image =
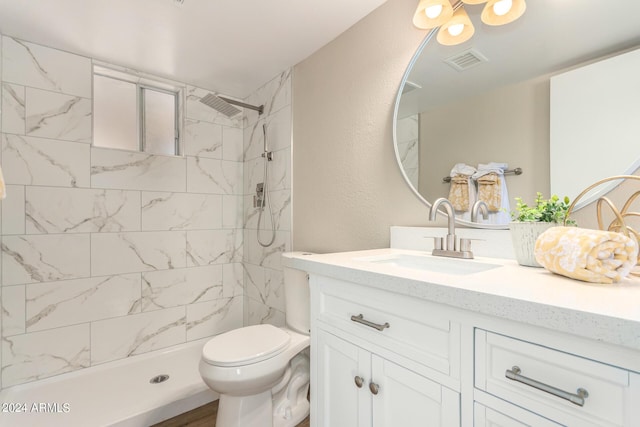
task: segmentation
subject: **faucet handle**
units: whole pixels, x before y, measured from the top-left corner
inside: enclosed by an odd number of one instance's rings
[[[460,250],[463,251],[471,251],[471,242],[474,241],[484,241],[487,239],[469,238],[460,238]]]
[[[436,236],[425,236],[422,238],[427,239],[433,239],[433,248],[436,249],[445,249],[444,246],[444,237]]]
[[[434,241],[434,249],[441,250],[443,249],[443,238],[441,237],[433,237]]]

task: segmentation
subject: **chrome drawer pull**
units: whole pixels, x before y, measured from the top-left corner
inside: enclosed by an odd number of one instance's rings
[[[511,370],[506,370],[505,374],[506,378],[522,383],[569,401],[572,403],[582,407],[585,403],[585,399],[589,396],[588,391],[582,388],[578,388],[576,394],[570,393],[552,386],[545,384],[533,379],[520,375],[521,369],[517,366],[513,366]]]
[[[365,325],[378,330],[382,331],[386,328],[390,327],[389,323],[387,322],[383,324],[382,325],[371,322],[363,318],[363,314],[359,314],[358,316],[352,315],[351,318],[352,321]]]

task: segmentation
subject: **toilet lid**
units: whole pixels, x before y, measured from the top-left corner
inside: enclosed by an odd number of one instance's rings
[[[289,343],[291,339],[290,335],[281,329],[268,324],[245,327],[233,330],[214,337],[204,345],[202,356],[207,363],[218,366],[238,366],[261,361],[274,356],[282,351]]]

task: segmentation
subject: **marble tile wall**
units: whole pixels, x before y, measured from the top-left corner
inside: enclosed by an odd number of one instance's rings
[[[231,120],[199,102],[206,90],[186,85],[183,157],[162,156],[92,147],[92,59],[3,36],[0,44],[1,116],[0,160],[9,196],[0,203],[1,346],[0,359],[2,387],[7,387],[210,336],[241,326],[243,321],[283,323],[282,277],[279,253],[290,248],[290,76],[285,72],[245,101],[265,103],[267,113],[259,118],[252,112]],[[266,121],[275,158],[270,183],[278,230],[275,246],[264,250],[255,243],[255,210],[244,207],[260,163],[261,133],[255,131]],[[245,278],[251,279],[251,285],[244,289]]]
[[[3,116],[8,113],[2,111],[5,109],[4,102],[4,91],[1,77],[3,73],[2,65],[3,61],[3,52],[1,38],[0,41],[0,135],[2,135],[3,129],[2,122],[3,124]],[[0,258],[0,370],[2,366],[2,350],[1,345],[2,332],[4,328],[2,318],[2,303],[3,299],[2,297],[3,293],[2,291],[3,287],[1,277],[2,279],[2,263]],[[2,217],[2,201],[0,201],[0,240],[1,242],[2,228],[3,224]],[[0,165],[1,167],[2,153],[0,148]],[[1,373],[0,375],[0,391],[2,388]],[[0,33],[0,39],[2,36]]]
[[[264,105],[265,111],[263,115],[248,112],[244,131],[244,183],[243,187],[244,199],[244,268],[245,324],[269,323],[280,326],[285,324],[284,303],[284,287],[280,253],[291,250],[291,145],[292,136],[291,109],[291,74],[288,70],[273,79],[250,96],[245,101],[254,105]],[[268,247],[262,247],[257,240],[259,210],[253,207],[253,198],[257,184],[264,181],[264,158],[260,156],[264,150],[263,124],[266,124],[267,149],[272,152],[273,160],[268,163],[267,189],[271,204],[276,232],[275,241]],[[266,207],[260,222],[260,231],[261,241],[268,242],[271,237],[271,218]]]
[[[418,114],[397,120],[397,145],[404,171],[414,188],[418,189],[419,179],[419,117]]]

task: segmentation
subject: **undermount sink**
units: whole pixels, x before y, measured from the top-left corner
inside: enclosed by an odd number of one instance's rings
[[[384,265],[403,268],[456,275],[465,275],[477,273],[500,267],[500,265],[469,260],[463,260],[451,258],[405,254],[390,254],[385,255],[361,258],[354,259],[358,261],[363,261],[379,265]]]

